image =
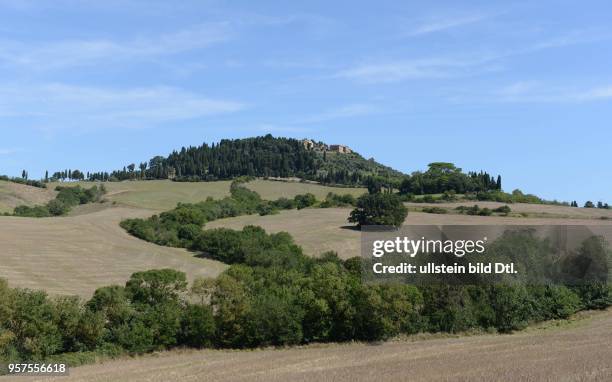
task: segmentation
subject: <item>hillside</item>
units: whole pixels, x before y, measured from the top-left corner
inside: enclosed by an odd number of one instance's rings
[[[582,313],[581,318],[569,323],[563,321],[548,325],[540,325],[512,335],[486,335],[440,338],[433,337],[428,340],[404,341],[400,340],[376,344],[359,343],[318,345],[286,349],[266,349],[255,351],[229,351],[215,350],[163,352],[150,356],[117,360],[73,369],[65,381],[144,381],[197,380],[196,376],[216,381],[293,381],[328,380],[353,382],[379,380],[404,381],[408,375],[412,381],[447,381],[452,380],[469,381],[514,380],[576,381],[581,380],[604,381],[612,378],[609,362],[612,337],[612,311]]]
[[[172,179],[182,181],[208,181],[232,179],[238,176],[275,177],[284,178],[295,177],[330,184],[363,185],[370,176],[399,179],[403,174],[398,171],[371,160],[367,160],[357,153],[341,145],[328,145],[320,143],[313,147],[307,143],[311,140],[300,140],[289,138],[267,136],[229,140],[222,140],[218,143],[182,148],[165,157],[157,156],[145,162],[128,165],[121,170],[110,173],[97,173],[89,174],[88,180]],[[78,177],[64,172],[56,172],[54,178],[85,178],[84,174],[77,170]]]
[[[112,284],[124,284],[132,273],[155,268],[171,268],[183,271],[191,278],[198,276],[216,276],[225,268],[224,264],[211,260],[194,257],[194,254],[182,249],[157,246],[135,238],[124,232],[119,226],[119,221],[128,217],[149,216],[149,211],[121,207],[109,208],[77,216],[49,218],[20,218],[0,216],[0,240],[3,244],[0,278],[6,279],[11,286],[43,289],[50,294],[77,295],[89,298],[97,288]]]
[[[0,213],[12,212],[15,207],[19,205],[26,205],[30,206],[47,203],[55,197],[55,193],[52,188],[46,189],[0,180]]]

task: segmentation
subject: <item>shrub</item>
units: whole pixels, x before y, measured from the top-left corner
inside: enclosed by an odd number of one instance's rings
[[[365,194],[358,198],[356,203],[356,207],[349,215],[348,222],[356,223],[360,226],[367,225],[385,225],[397,227],[401,226],[407,215],[407,210],[398,196],[393,194],[385,194],[380,193],[376,194]]]
[[[505,205],[492,210],[496,213],[500,213],[506,215],[507,215],[511,212],[511,208],[507,205]]]
[[[426,207],[422,209],[422,212],[436,214],[446,214],[447,212],[447,210],[443,208],[437,207]]]
[[[306,193],[308,194],[304,194],[296,195],[294,198],[297,210],[309,207],[315,204],[316,203],[316,199],[315,195],[311,193]]]

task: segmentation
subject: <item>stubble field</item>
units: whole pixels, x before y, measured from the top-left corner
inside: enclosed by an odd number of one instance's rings
[[[377,344],[326,344],[286,349],[269,349],[253,351],[172,351],[137,358],[117,360],[73,369],[69,377],[45,379],[49,381],[187,381],[345,381],[350,382],[371,381],[612,381],[612,310],[600,312],[586,312],[584,318],[572,323],[561,323],[559,327],[549,323],[510,335],[482,335],[409,341],[401,340]],[[20,376],[19,381],[28,380]]]

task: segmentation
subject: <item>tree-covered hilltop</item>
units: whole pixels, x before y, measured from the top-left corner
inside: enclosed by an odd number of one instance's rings
[[[328,184],[356,185],[365,184],[366,180],[371,177],[399,180],[403,174],[389,167],[381,165],[372,159],[368,160],[354,152],[341,153],[330,150],[309,147],[300,140],[289,138],[282,138],[268,135],[257,137],[231,140],[225,139],[216,144],[204,144],[200,146],[183,148],[179,151],[174,151],[168,157],[156,156],[147,162],[129,165],[120,170],[109,173],[89,173],[88,180],[172,179],[179,181],[210,181],[235,178],[241,176],[272,177],[296,177]]]

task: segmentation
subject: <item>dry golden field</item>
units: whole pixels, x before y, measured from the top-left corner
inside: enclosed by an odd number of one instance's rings
[[[271,232],[287,231],[292,235],[297,243],[303,247],[306,254],[316,256],[326,251],[336,251],[342,259],[360,255],[360,232],[351,228],[347,220],[351,208],[330,208],[326,209],[310,208],[309,209],[284,211],[277,215],[260,216],[254,215],[237,217],[218,220],[207,224],[205,228],[225,227],[239,229],[246,225],[258,225]],[[432,214],[416,212],[410,212],[405,222],[408,225],[559,225],[612,225],[612,220],[603,220],[592,218],[575,219],[571,218],[526,218],[491,216],[476,216],[452,214]],[[591,209],[586,211],[598,215],[602,210]],[[530,204],[524,208],[531,208]]]
[[[202,182],[175,182],[167,180],[151,180],[149,181],[136,181],[108,182],[104,183],[108,193],[105,197],[108,201],[127,206],[148,209],[155,211],[165,211],[176,207],[177,203],[193,203],[203,201],[208,197],[219,199],[229,195],[229,188],[232,181]],[[358,196],[367,191],[362,188],[342,188],[295,182],[256,180],[247,184],[247,186],[257,192],[265,199],[271,200],[283,197],[293,198],[295,195],[309,192],[315,194],[318,200],[323,200],[330,191],[340,194],[348,193]],[[84,187],[91,187],[97,183],[91,182],[77,182],[68,184],[73,185],[79,184]],[[51,183],[48,188],[52,190],[62,183]]]
[[[186,272],[190,278],[197,276],[215,276],[225,268],[223,264],[212,260],[196,258],[193,254],[183,249],[162,247],[140,240],[129,235],[118,225],[122,219],[130,217],[145,217],[150,215],[149,211],[132,209],[124,207],[114,207],[76,216],[49,218],[32,218],[0,217],[0,241],[2,248],[0,255],[0,277],[8,280],[11,286],[45,290],[51,294],[76,294],[88,298],[99,287],[112,284],[124,284],[132,273],[155,268],[173,268]],[[91,208],[99,205],[82,206]]]
[[[547,323],[510,335],[484,335],[392,341],[379,344],[326,344],[284,349],[269,349],[250,351],[174,351],[134,358],[129,358],[71,369],[70,377],[45,379],[49,381],[161,381],[387,381],[612,381],[612,310],[600,312],[586,312],[574,322]],[[16,381],[28,381],[23,377],[17,377]]]
[[[466,380],[547,380],[588,381],[612,380],[612,311],[590,313],[589,318],[555,328],[551,323],[512,335],[483,335],[453,338],[434,337],[425,341],[412,339],[392,341],[380,344],[328,344],[276,350],[270,349],[251,351],[175,351],[135,358],[129,358],[73,369],[69,377],[51,379],[74,381],[166,381],[170,380],[203,381],[258,381],[330,380],[339,381],[401,380],[429,381]],[[148,269],[171,267],[186,272],[189,278],[218,275],[226,266],[219,262],[198,258],[186,250],[159,246],[139,240],[125,233],[118,225],[121,220],[130,217],[147,217],[159,211],[170,209],[178,202],[197,202],[209,196],[219,198],[229,194],[229,182],[199,183],[178,183],[167,181],[107,183],[107,202],[78,206],[67,217],[39,219],[0,217],[0,240],[2,244],[0,274],[13,286],[43,289],[52,294],[75,294],[88,298],[97,287],[112,284],[124,284],[132,273]],[[207,224],[205,228],[223,227],[240,228],[248,224],[259,225],[271,232],[288,231],[308,254],[315,256],[329,250],[337,251],[343,259],[359,255],[360,233],[346,223],[351,208],[310,209],[293,210],[263,217],[255,215],[224,219]],[[454,214],[438,215],[411,211],[404,224],[462,225],[561,224],[612,225],[612,219],[602,220],[602,216],[612,216],[612,211],[552,206],[511,204],[513,212],[526,212],[530,217],[473,216]],[[340,189],[308,184],[262,181],[255,181],[248,185],[268,200],[312,191],[321,200],[328,192],[360,194],[364,189]],[[11,184],[0,183],[0,207],[24,203],[35,204],[46,202],[54,196],[53,191]],[[446,209],[476,204],[494,209],[502,203],[467,203],[435,204]],[[421,208],[428,204],[408,204],[412,208]]]
[[[55,193],[51,187],[47,189],[38,188],[5,181],[0,181],[0,213],[8,212],[12,212],[15,207],[19,205],[26,205],[31,206],[37,204],[43,204],[49,201],[55,197]]]

